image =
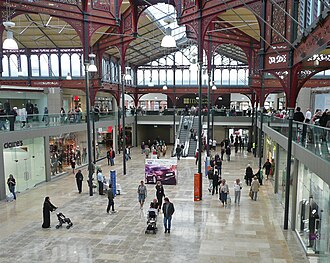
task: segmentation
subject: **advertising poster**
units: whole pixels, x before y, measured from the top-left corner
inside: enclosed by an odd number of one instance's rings
[[[167,185],[175,185],[177,182],[177,159],[146,159],[145,162],[145,182],[154,184],[158,181],[161,181],[162,184]]]

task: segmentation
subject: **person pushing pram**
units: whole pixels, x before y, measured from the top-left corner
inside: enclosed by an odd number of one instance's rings
[[[147,215],[147,227],[145,231],[146,234],[152,231],[154,235],[155,233],[156,235],[157,227],[157,215],[158,211],[156,206],[155,208],[155,203],[153,202],[151,202],[150,207],[148,210]]]

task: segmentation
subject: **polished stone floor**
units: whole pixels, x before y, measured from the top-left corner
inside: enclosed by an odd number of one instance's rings
[[[144,177],[144,158],[137,149],[132,149],[132,159],[127,164],[127,176],[122,176],[121,156],[117,156],[116,164],[113,168],[117,171],[117,180],[121,185],[123,193],[115,198],[116,214],[106,214],[107,197],[96,194],[91,198],[88,193],[87,182],[83,183],[83,194],[78,194],[75,183],[74,175],[63,176],[51,182],[42,184],[33,189],[18,195],[17,202],[0,202],[0,262],[27,262],[65,262],[69,263],[80,262],[182,262],[271,263],[280,263],[284,262],[305,263],[309,262],[305,255],[294,234],[281,230],[283,208],[274,199],[271,184],[267,182],[262,188],[257,203],[248,198],[248,187],[243,187],[241,206],[222,207],[217,196],[211,196],[207,190],[208,180],[203,177],[203,201],[193,202],[193,175],[197,170],[194,159],[181,159],[178,165],[179,178],[176,186],[164,186],[166,194],[174,204],[176,210],[173,217],[171,234],[164,234],[162,223],[163,214],[159,215],[157,235],[145,234],[147,207],[140,211],[137,199],[137,186]],[[71,218],[74,225],[69,231],[65,228],[56,229],[57,220],[55,212],[51,214],[51,229],[41,229],[43,198],[50,195],[52,201],[62,213]],[[232,192],[232,184],[237,177],[242,179],[247,163],[251,163],[255,167],[255,161],[250,154],[238,153],[231,161],[223,163],[223,177],[228,181]],[[147,185],[148,189],[147,203],[151,201],[155,196],[154,185]],[[110,168],[103,160],[101,164],[104,173],[108,175]],[[88,174],[84,169],[85,180]]]

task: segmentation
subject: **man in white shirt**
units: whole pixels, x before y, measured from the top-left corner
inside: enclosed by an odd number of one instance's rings
[[[102,172],[102,171],[100,168],[97,173],[97,177],[99,189],[99,195],[104,195],[103,190],[104,184],[103,186],[104,178]]]
[[[305,114],[305,123],[310,123],[312,116],[312,114],[309,108],[308,108]]]

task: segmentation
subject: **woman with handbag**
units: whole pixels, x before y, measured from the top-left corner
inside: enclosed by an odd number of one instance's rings
[[[242,182],[241,184],[240,179],[236,179],[235,183],[234,184],[235,201],[235,205],[237,203],[239,207],[240,203],[241,192],[242,186]]]
[[[229,192],[229,188],[227,184],[226,185],[226,180],[224,179],[222,179],[219,190],[220,196],[220,200],[222,203],[224,208],[225,207],[227,206],[227,196]]]

